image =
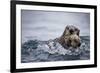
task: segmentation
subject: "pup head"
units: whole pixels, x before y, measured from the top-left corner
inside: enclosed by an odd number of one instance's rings
[[[61,37],[61,42],[63,43],[61,43],[64,48],[65,48],[67,44],[68,47],[72,47],[76,48],[80,46],[81,45],[80,40],[80,39],[79,35],[80,31],[77,27],[70,25],[71,26],[66,26],[66,27],[62,36]]]

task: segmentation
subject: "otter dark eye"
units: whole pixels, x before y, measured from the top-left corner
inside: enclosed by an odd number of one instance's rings
[[[69,27],[66,27],[67,30],[69,30]]]
[[[73,34],[74,31],[72,29],[69,30],[71,35],[72,34]]]
[[[79,32],[77,32],[78,37],[79,36]]]
[[[75,29],[75,31],[78,31],[78,29]]]

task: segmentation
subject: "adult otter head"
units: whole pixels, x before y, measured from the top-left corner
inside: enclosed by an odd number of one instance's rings
[[[80,30],[76,27],[72,25],[69,25],[68,27],[67,25],[62,35],[59,39],[59,43],[65,48],[70,47],[76,48],[80,46],[81,45],[80,41],[80,37],[79,36]]]

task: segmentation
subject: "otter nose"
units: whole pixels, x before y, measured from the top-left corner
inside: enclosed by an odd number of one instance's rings
[[[72,29],[69,30],[71,35],[72,34],[73,34],[74,31]]]

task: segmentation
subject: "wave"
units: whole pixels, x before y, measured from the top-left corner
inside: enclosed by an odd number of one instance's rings
[[[21,55],[21,61],[22,63],[37,62],[53,61],[58,61],[73,60],[88,60],[90,57],[90,41],[88,36],[84,36],[86,37],[81,37],[81,43],[82,43],[80,47],[76,48],[73,48],[71,47],[67,49],[63,48],[62,45],[61,45],[57,42],[53,40],[44,41],[36,40],[30,40],[22,44]]]

